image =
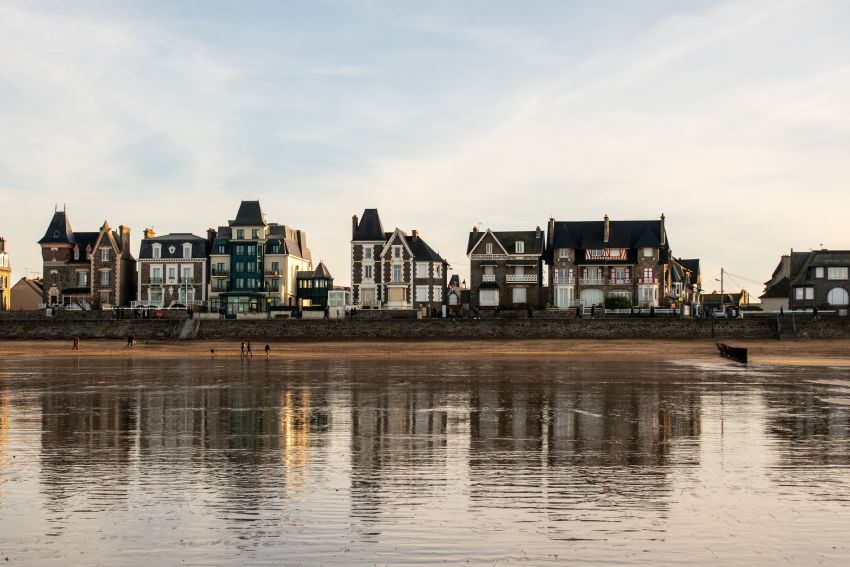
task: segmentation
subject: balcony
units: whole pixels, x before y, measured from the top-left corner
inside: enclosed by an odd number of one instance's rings
[[[579,285],[605,285],[607,281],[606,279],[597,277],[583,277],[579,279]]]
[[[482,282],[495,282],[496,278],[495,274],[486,274],[482,275]]]
[[[160,285],[164,282],[162,277],[153,277],[151,278],[150,279],[149,284],[154,285]]]
[[[649,285],[656,284],[656,286],[659,282],[659,279],[656,277],[649,278],[641,277],[642,278],[638,278],[638,284],[645,285]]]
[[[631,285],[632,283],[632,279],[630,278],[612,278],[608,281],[609,285]]]
[[[507,274],[506,277],[506,283],[537,283],[538,279],[537,275],[533,274]]]
[[[557,272],[553,274],[553,285],[575,285],[575,277],[573,276],[560,277]]]
[[[211,271],[211,275],[215,277],[225,277],[229,275],[229,270],[223,269],[219,270],[214,268]]]

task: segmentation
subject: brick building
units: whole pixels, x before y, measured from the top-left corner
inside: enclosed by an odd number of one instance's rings
[[[495,232],[488,229],[482,232],[475,226],[468,236],[467,255],[470,259],[470,301],[472,307],[488,308],[519,309],[544,307],[548,299],[543,283],[543,265],[545,249],[545,236],[540,227],[530,231],[513,231]]]
[[[439,309],[445,302],[445,292],[447,285],[447,262],[425,242],[416,229],[410,235],[398,228],[391,232],[384,231],[377,209],[366,209],[360,219],[355,215],[352,219],[351,257],[352,263],[352,299],[355,305],[364,308],[415,309],[423,307]]]
[[[208,306],[209,278],[209,255],[216,232],[210,229],[206,238],[187,233],[172,233],[157,237],[152,229],[146,229],[140,247],[138,264],[139,268],[137,304],[149,307],[190,306],[202,308]]]
[[[765,294],[769,297],[776,296],[778,290],[787,289],[788,297],[788,306],[793,310],[834,310],[840,315],[847,315],[850,308],[850,251],[821,249],[807,252],[793,252],[782,258],[766,288]]]
[[[136,261],[130,252],[130,227],[121,226],[114,232],[105,221],[97,232],[74,232],[65,210],[55,212],[43,237],[38,243],[42,247],[44,303],[51,306],[68,306],[75,305],[81,308],[127,306],[135,298],[136,284]]]

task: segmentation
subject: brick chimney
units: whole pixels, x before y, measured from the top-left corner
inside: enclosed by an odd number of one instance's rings
[[[660,233],[661,245],[666,245],[666,235],[665,220],[665,216],[662,212],[660,220]]]
[[[6,242],[4,237],[0,236],[0,253],[4,253],[6,250],[5,248]]]
[[[352,220],[352,238],[353,238],[358,226],[358,217],[357,215],[353,215]]]
[[[473,233],[476,234],[479,232],[478,226],[476,225],[475,225],[472,230]]]
[[[130,227],[119,225],[119,233],[121,240],[122,251],[128,254],[130,253],[130,235],[131,231]]]
[[[208,228],[207,231],[207,241],[208,249],[211,251],[215,239],[217,235],[217,231],[216,230],[212,228]]]
[[[609,218],[607,214],[605,214],[604,219],[604,243],[608,243],[610,239],[610,223]]]
[[[154,238],[155,237],[155,233],[153,229],[151,228],[145,228],[143,232],[143,238],[146,239]]]
[[[550,217],[548,221],[547,230],[547,237],[550,247],[554,239],[554,232],[555,222],[554,218]]]
[[[540,239],[542,235],[541,227],[537,225],[536,230],[536,239]]]
[[[418,239],[419,235],[418,231],[417,229],[413,229],[412,232],[412,236],[414,239]]]

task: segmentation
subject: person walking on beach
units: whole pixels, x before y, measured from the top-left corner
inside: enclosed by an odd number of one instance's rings
[[[267,359],[270,355],[270,345],[268,344],[266,344],[264,349]]]
[[[246,356],[246,344],[244,340],[243,340],[240,345],[240,357],[242,357]]]
[[[247,343],[247,347],[245,357],[249,356],[253,357],[253,354],[251,349],[251,345],[250,341],[248,342]]]
[[[72,345],[72,351],[78,351],[80,350],[79,345],[79,338],[75,337],[73,340]]]

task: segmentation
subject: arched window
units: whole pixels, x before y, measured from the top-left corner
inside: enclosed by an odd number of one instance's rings
[[[827,298],[828,305],[839,306],[846,306],[850,301],[850,297],[848,297],[848,291],[842,288],[836,287],[829,291]]]

